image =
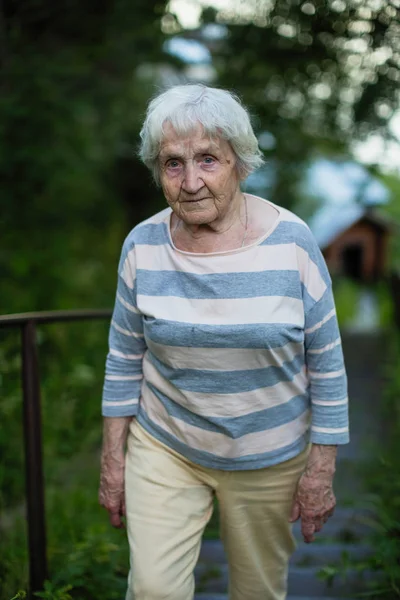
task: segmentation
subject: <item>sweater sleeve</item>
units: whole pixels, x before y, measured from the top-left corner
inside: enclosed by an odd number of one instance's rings
[[[329,285],[322,297],[306,315],[305,322],[305,340],[306,362],[310,388],[312,422],[311,423],[311,442],[317,444],[346,444],[349,439],[347,381],[340,335],[334,303],[331,285]]]
[[[311,404],[311,443],[329,445],[346,444],[349,440],[348,401],[347,380],[340,334],[332,289],[331,279],[324,259],[310,231],[306,243],[298,251],[303,289],[303,299],[305,311],[305,356]]]
[[[137,307],[136,298],[136,271],[134,247],[129,242],[129,236],[123,246],[118,271],[118,280],[116,298],[109,333],[109,349],[106,362],[105,376],[102,401],[102,415],[106,417],[116,417],[133,416],[137,414],[143,376],[142,371],[142,362],[144,353],[146,349],[143,333],[142,315]]]

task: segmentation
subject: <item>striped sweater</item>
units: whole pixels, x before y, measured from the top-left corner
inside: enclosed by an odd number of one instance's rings
[[[139,423],[154,437],[190,460],[206,467],[228,470],[261,468],[287,460],[301,452],[309,441],[319,444],[342,444],[348,442],[348,415],[347,382],[330,278],[323,257],[307,225],[291,212],[270,203],[280,214],[271,229],[253,244],[232,251],[198,254],[178,250],[173,244],[169,228],[171,209],[167,208],[134,228],[124,242],[119,266],[117,294],[110,330],[102,408],[106,417],[136,416]],[[254,210],[262,211],[267,201],[247,195]]]

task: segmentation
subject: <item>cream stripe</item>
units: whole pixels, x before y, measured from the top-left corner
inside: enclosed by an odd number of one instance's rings
[[[213,454],[217,456],[233,459],[271,451],[277,450],[293,443],[306,432],[309,426],[309,412],[307,409],[301,416],[287,424],[279,426],[270,430],[246,434],[239,438],[233,439],[220,433],[211,432],[194,426],[183,421],[170,416],[162,405],[145,385],[141,400],[141,404],[151,421],[165,431],[193,449]]]
[[[111,323],[114,328],[119,332],[127,336],[138,338],[143,338],[145,334],[141,333],[137,333],[132,331],[130,331],[121,327],[113,320]]]
[[[318,433],[335,434],[348,432],[348,427],[336,428],[326,428],[322,427],[312,426],[312,431]]]
[[[322,320],[310,328],[306,329],[305,332],[307,334],[313,333],[315,331],[320,328],[336,314],[336,313],[335,309],[332,309]]]
[[[133,274],[136,273],[135,263],[133,259],[134,255],[130,252],[125,260],[121,270],[120,275],[124,281],[128,288],[133,289],[134,283],[135,278]]]
[[[140,375],[121,376],[117,375],[106,375],[105,379],[107,380],[114,381],[133,381],[140,380],[144,377],[140,373]]]
[[[133,405],[138,404],[138,399],[128,399],[130,400],[118,401],[109,401],[103,400],[102,404],[104,405],[102,406],[118,406]]]
[[[310,377],[314,379],[329,379],[341,376],[345,373],[345,369],[343,367],[342,369],[335,371],[325,373],[321,373],[313,371],[308,371]]]
[[[119,293],[117,293],[117,297],[120,303],[124,306],[130,311],[136,314],[140,314],[139,313],[138,309],[126,301],[124,299]]]
[[[320,349],[314,349],[308,350],[308,354],[321,354],[332,349],[337,346],[341,344],[341,338],[339,337],[332,343],[328,344],[324,347]]]
[[[308,381],[304,369],[289,382],[280,382],[273,386],[249,391],[241,394],[235,393],[219,394],[189,391],[185,392],[178,389],[166,379],[161,376],[145,355],[143,366],[144,381],[151,384],[163,394],[188,410],[202,417],[239,417],[286,403],[296,396],[307,393]]]
[[[147,316],[163,319],[194,324],[232,325],[259,323],[279,323],[292,324],[302,328],[304,324],[304,314],[302,301],[293,298],[276,296],[238,299],[193,299],[165,296],[164,297],[137,295],[137,304],[140,311]]]
[[[245,253],[235,255],[235,261],[227,261],[224,255],[207,256],[207,260],[193,260],[192,256],[173,252],[168,245],[154,245],[138,244],[128,257],[131,262],[135,261],[138,268],[153,271],[184,271],[185,273],[204,274],[218,273],[257,272],[267,270],[296,270],[296,258],[294,245],[290,244],[263,245],[252,248]]]
[[[112,348],[111,347],[109,351],[111,355],[129,360],[139,360],[143,358],[143,354],[125,354],[119,351]]]
[[[322,400],[312,400],[312,404],[324,406],[335,406],[344,405],[348,404],[348,398],[343,399],[345,400],[334,401]]]
[[[316,301],[320,299],[326,291],[327,287],[316,264],[311,259],[308,253],[302,247],[296,247],[299,264],[299,271],[301,280],[311,297]]]
[[[150,351],[163,363],[176,369],[200,369],[218,371],[231,371],[266,368],[272,366],[281,367],[284,361],[292,361],[295,356],[304,352],[304,346],[300,343],[289,343],[281,347],[271,349],[237,348],[200,348],[162,345],[147,339],[147,345]]]

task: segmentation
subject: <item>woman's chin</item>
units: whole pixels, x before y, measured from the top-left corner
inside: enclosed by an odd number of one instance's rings
[[[218,218],[218,214],[216,210],[205,207],[198,206],[197,208],[191,206],[190,210],[186,209],[179,211],[178,217],[187,225],[205,225],[213,222]]]

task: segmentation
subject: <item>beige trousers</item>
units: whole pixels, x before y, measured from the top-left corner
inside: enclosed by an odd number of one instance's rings
[[[224,471],[198,466],[158,441],[135,422],[129,435],[126,463],[126,491],[127,525],[131,563],[126,600],[192,600],[194,593],[194,580],[193,571],[199,556],[202,535],[212,513],[214,493],[219,501],[221,534],[229,565],[229,600],[284,600],[286,596],[288,562],[295,545],[288,520],[295,487],[304,468],[308,450],[288,461],[265,469],[242,471]]]

